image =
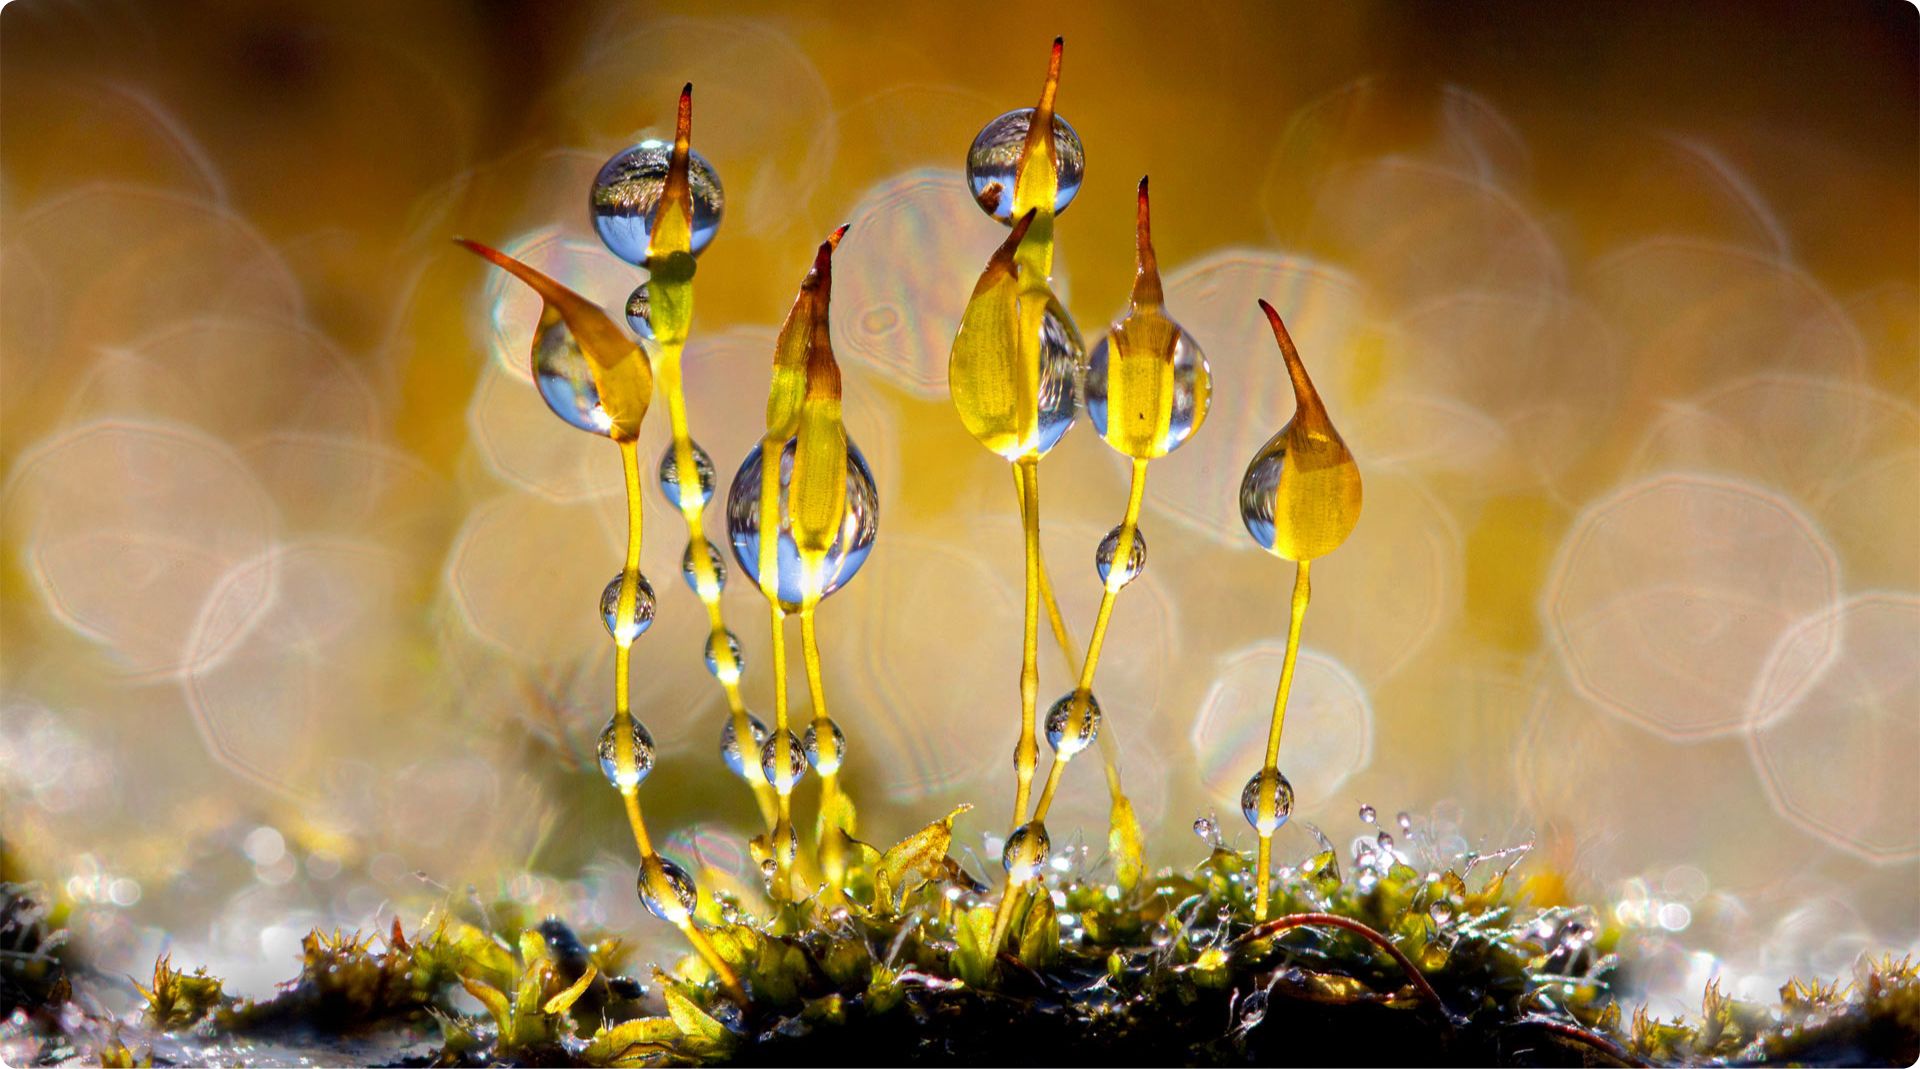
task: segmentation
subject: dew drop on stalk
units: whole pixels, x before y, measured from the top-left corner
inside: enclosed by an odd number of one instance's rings
[[[1007,840],[1002,854],[1003,866],[1011,882],[1017,884],[1033,880],[1040,875],[1049,857],[1050,843],[1045,826],[1038,822],[1028,822],[1015,829]]]
[[[618,622],[618,606],[624,575],[616,574],[603,590],[599,604],[599,609],[608,632],[618,641],[630,642],[649,629],[653,622],[656,612],[655,593],[649,581],[642,575],[637,576],[637,587],[633,618],[623,633]]]
[[[669,504],[680,509],[706,505],[713,497],[717,481],[715,466],[709,454],[696,442],[690,442],[698,484],[697,492],[682,494],[676,450],[670,442],[663,450],[657,471],[657,479],[661,492]]]
[[[673,143],[650,138],[611,157],[598,173],[589,195],[589,215],[602,242],[615,256],[637,266],[645,266],[657,208],[665,187]],[[689,152],[688,179],[692,201],[691,252],[697,256],[714,238],[724,207],[723,191],[715,169],[697,152]]]
[[[1278,770],[1265,769],[1249,780],[1241,795],[1242,813],[1253,828],[1262,835],[1270,835],[1287,822],[1293,802],[1293,790],[1289,781]],[[1264,788],[1271,782],[1271,797],[1263,802]]]
[[[625,776],[619,770],[617,748],[617,717],[609,719],[598,739],[597,754],[600,767],[611,785],[618,789],[637,786],[649,775],[654,763],[654,742],[649,732],[637,718],[629,717],[633,752],[633,771]]]
[[[1211,847],[1219,847],[1222,842],[1220,830],[1216,820],[1211,816],[1196,818],[1192,825],[1193,832]]]
[[[879,512],[878,493],[870,467],[852,440],[848,440],[845,505],[840,528],[822,563],[821,597],[834,593],[856,574],[871,552],[878,532]],[[760,559],[762,451],[756,444],[742,463],[731,485],[727,505],[727,524],[733,555],[749,582],[760,584]],[[788,501],[798,440],[790,438],[780,455],[780,525],[776,550],[777,590],[783,611],[799,612],[805,601],[803,563],[793,533]]]
[[[1359,807],[1358,813],[1359,817],[1364,823],[1373,824],[1376,822],[1377,816],[1375,808],[1372,805],[1364,804]]]
[[[1029,107],[1006,112],[989,122],[976,136],[968,150],[966,172],[970,191],[983,211],[1006,225],[1013,224],[1014,193],[1021,159],[1035,110]],[[1075,197],[1084,179],[1085,152],[1080,138],[1069,123],[1057,113],[1053,116],[1053,140],[1058,182],[1053,211],[1062,213]]]
[[[834,720],[827,719],[828,734],[826,747],[822,746],[818,730],[819,722],[810,723],[804,734],[803,745],[806,758],[815,770],[824,775],[836,773],[842,765],[845,755],[845,735]]]
[[[689,874],[676,863],[657,854],[649,854],[643,858],[637,878],[637,891],[644,906],[659,919],[678,926],[688,921],[697,903],[697,888]]]
[[[1209,364],[1198,343],[1189,332],[1157,312],[1153,317],[1173,331],[1171,397],[1164,432],[1156,433],[1147,452],[1151,457],[1167,454],[1183,445],[1203,423],[1209,410],[1212,385]],[[1126,325],[1124,320],[1097,340],[1087,358],[1084,389],[1085,407],[1093,427],[1103,439],[1108,438],[1114,349],[1116,337]],[[1152,328],[1137,328],[1143,334]]]
[[[1130,551],[1118,569],[1114,567],[1122,534],[1122,525],[1115,525],[1097,546],[1095,564],[1097,573],[1103,584],[1114,589],[1123,588],[1140,575],[1146,562],[1147,547],[1144,533],[1136,526],[1133,535]]]
[[[705,645],[705,661],[708,671],[723,682],[737,682],[743,666],[741,645],[737,637],[728,629],[716,634],[710,633]],[[731,656],[731,664],[723,664],[721,657],[721,642]]]
[[[774,734],[763,742],[760,755],[762,770],[767,781],[779,791],[790,791],[804,776],[807,766],[806,754],[802,743],[790,730],[785,735],[787,755],[784,764],[780,759],[780,736]]]
[[[1079,399],[1081,373],[1085,356],[1084,343],[1076,325],[1058,300],[1051,300],[1042,319],[1039,349],[1040,375],[1038,435],[1038,454],[1044,456],[1062,439],[1075,421]]]
[[[718,595],[725,587],[727,576],[725,560],[719,548],[710,540],[702,539],[711,569],[713,586],[711,590],[703,590],[696,564],[694,544],[690,541],[683,551],[682,574],[689,588],[698,596],[704,598]]]
[[[1045,731],[1047,740],[1054,751],[1064,757],[1070,757],[1088,748],[1096,740],[1102,716],[1101,706],[1090,692],[1082,697],[1077,690],[1058,699],[1050,708],[1045,719]]]
[[[762,746],[769,734],[769,729],[760,719],[749,714],[746,719],[751,737],[751,751],[743,751],[736,733],[733,717],[727,716],[721,733],[720,751],[723,762],[733,774],[744,779],[747,775],[747,752],[753,754],[756,760]]]
[[[1432,903],[1429,908],[1428,913],[1435,925],[1444,926],[1453,918],[1453,907],[1449,902],[1443,899]]]
[[[641,283],[629,296],[625,309],[625,315],[630,328],[637,338],[651,340],[655,337],[651,319],[651,295],[648,283]]]

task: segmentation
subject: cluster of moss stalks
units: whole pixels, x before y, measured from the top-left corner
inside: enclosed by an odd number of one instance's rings
[[[1557,880],[1492,871],[1419,873],[1391,854],[1344,876],[1331,849],[1284,875],[1272,921],[1253,923],[1248,859],[1221,848],[1190,872],[1137,877],[1131,886],[1057,873],[1020,907],[1005,947],[989,947],[993,897],[951,857],[951,816],[883,853],[853,841],[847,894],[783,907],[774,917],[749,924],[738,903],[701,892],[699,918],[752,995],[746,1007],[725,1000],[698,957],[639,981],[625,974],[628,952],[614,936],[583,937],[514,903],[440,908],[413,933],[308,935],[300,974],[267,1000],[234,999],[204,970],[180,971],[164,956],[139,988],[147,1003],[141,1022],[104,1021],[73,993],[90,975],[63,945],[56,918],[24,885],[7,884],[0,922],[0,1009],[18,1057],[23,1036],[38,1040],[35,1061],[162,1065],[170,1059],[274,1062],[270,1050],[358,1042],[399,1064],[644,1066],[705,1063],[1248,1064],[1913,1064],[1920,1055],[1920,975],[1909,961],[1881,960],[1845,986],[1789,984],[1774,1007],[1735,1001],[1708,987],[1700,1016],[1671,1022],[1624,1010],[1614,991],[1633,966],[1617,953],[1623,933],[1592,908],[1535,904]]]

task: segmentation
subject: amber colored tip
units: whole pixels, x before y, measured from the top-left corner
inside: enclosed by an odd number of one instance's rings
[[[690,82],[684,86],[679,98],[675,131],[676,142],[686,142],[690,137],[692,102],[692,83]]]
[[[842,224],[831,233],[828,239],[828,243],[835,249],[850,227],[850,224]]]
[[[1302,407],[1317,407],[1319,403],[1318,396],[1311,383],[1294,342],[1277,311],[1265,299],[1259,299],[1258,304],[1266,316],[1272,328],[1294,387],[1297,401]]]
[[[1137,200],[1137,241],[1143,256],[1151,256],[1149,188],[1148,176],[1143,176],[1138,185]]]
[[[1060,74],[1064,40],[1063,37],[1055,37],[1051,50],[1047,73],[1039,106],[1041,110],[1051,110],[1057,90]]]

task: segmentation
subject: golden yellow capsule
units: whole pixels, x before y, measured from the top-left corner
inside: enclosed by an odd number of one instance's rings
[[[1259,302],[1273,329],[1295,391],[1296,414],[1257,454],[1247,468],[1239,493],[1242,519],[1258,544],[1281,558],[1301,562],[1313,560],[1338,548],[1352,532],[1362,507],[1361,478],[1353,456],[1332,423],[1277,312],[1264,300]]]

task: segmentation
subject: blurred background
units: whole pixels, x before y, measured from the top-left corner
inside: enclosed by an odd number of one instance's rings
[[[585,195],[600,162],[640,137],[667,134],[679,85],[696,84],[694,142],[726,184],[726,218],[702,261],[688,374],[693,427],[727,479],[759,432],[771,342],[818,240],[843,221],[833,314],[852,431],[880,480],[881,540],[862,574],[821,610],[822,644],[866,839],[884,843],[968,800],[960,842],[983,859],[1008,807],[1020,640],[1021,548],[1007,468],[965,434],[945,397],[946,350],[972,280],[1004,231],[970,203],[958,168],[984,122],[1035,100],[1052,35],[1068,39],[1059,107],[1087,143],[1088,181],[1060,223],[1059,289],[1090,339],[1121,309],[1131,275],[1132,189],[1149,172],[1170,311],[1201,341],[1216,377],[1212,418],[1149,479],[1150,567],[1120,600],[1097,690],[1156,863],[1190,865],[1205,853],[1190,824],[1210,812],[1245,847],[1236,795],[1259,763],[1292,571],[1252,545],[1234,507],[1241,470],[1293,405],[1255,297],[1279,306],[1366,477],[1367,509],[1353,540],[1319,565],[1282,762],[1299,794],[1281,857],[1310,853],[1309,821],[1345,843],[1368,802],[1440,849],[1521,845],[1641,932],[1645,993],[1661,1011],[1695,1004],[1704,981],[1765,998],[1790,974],[1843,975],[1860,952],[1920,950],[1920,38],[1907,3],[1025,5],[1010,19],[852,2],[810,12],[747,4],[19,1],[0,15],[0,464],[4,464],[0,785],[8,876],[44,880],[78,903],[77,932],[99,965],[142,976],[164,948],[257,994],[284,977],[309,926],[378,927],[452,897],[509,895],[672,954],[676,943],[637,906],[623,818],[588,758],[609,706],[612,651],[593,608],[623,533],[616,450],[553,419],[529,384],[526,354],[537,303],[447,239],[498,243],[616,310],[640,278],[592,238]],[[724,701],[699,661],[705,621],[677,573],[685,533],[652,489],[644,566],[660,594],[659,622],[636,648],[636,705],[661,750],[642,800],[670,855],[744,875],[754,809],[716,757]],[[1094,545],[1124,508],[1124,463],[1080,425],[1041,469],[1046,552],[1077,638],[1091,627]],[[1106,794],[1094,761],[1070,769],[1053,836],[1104,843]],[[771,717],[763,603],[737,581],[725,601],[746,650],[748,702]],[[1043,648],[1043,700],[1071,687],[1068,665]]]

